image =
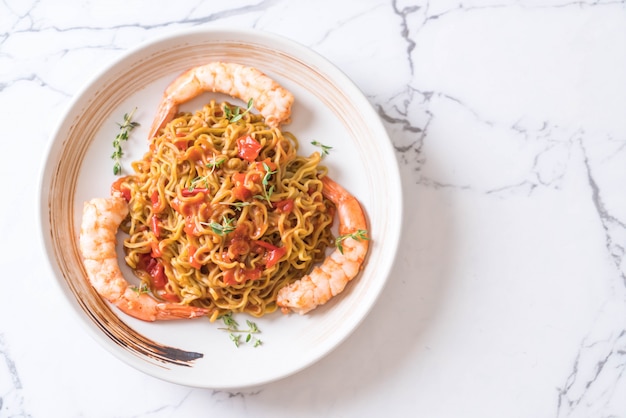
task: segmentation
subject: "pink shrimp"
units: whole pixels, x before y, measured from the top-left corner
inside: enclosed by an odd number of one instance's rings
[[[323,195],[334,203],[338,211],[339,225],[341,251],[339,247],[326,258],[320,266],[314,268],[310,274],[291,284],[282,288],[278,293],[277,304],[281,307],[283,312],[287,313],[291,310],[300,314],[304,314],[327,302],[333,297],[342,292],[349,281],[353,279],[360,271],[368,249],[368,239],[366,235],[366,219],[361,206],[357,200],[344,189],[327,177],[323,177]]]
[[[147,294],[136,290],[126,281],[119,267],[116,252],[116,234],[119,226],[129,211],[127,201],[121,197],[113,196],[109,198],[96,198],[84,203],[83,216],[80,233],[80,248],[83,258],[83,262],[90,282],[98,294],[117,306],[121,310],[131,316],[146,321],[167,320],[202,317],[208,313],[207,309],[172,303],[159,302]]]
[[[156,136],[161,129],[177,114],[179,105],[205,92],[216,92],[223,93],[247,102],[252,99],[254,106],[264,116],[266,124],[272,127],[277,127],[282,123],[286,123],[289,119],[294,98],[292,94],[262,72],[254,68],[234,63],[214,62],[192,68],[184,73],[172,82],[166,89],[149,134],[149,138]]]

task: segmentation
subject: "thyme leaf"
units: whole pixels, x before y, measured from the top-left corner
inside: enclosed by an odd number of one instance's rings
[[[214,157],[213,157],[212,161],[207,162],[206,165],[207,168],[211,168],[212,169],[211,173],[215,168],[217,168],[226,161],[226,158],[224,157],[217,159]]]
[[[240,343],[240,339],[241,335],[239,335],[233,334],[232,332],[228,334],[230,338],[234,343],[236,347],[239,347]]]
[[[318,141],[314,140],[310,142],[312,145],[317,146],[321,148],[322,156],[324,156],[329,155],[329,151],[333,148],[332,146],[328,146],[321,143]]]
[[[266,200],[271,207],[272,205],[271,201],[270,199],[275,187],[273,184],[269,189],[265,189],[263,195],[255,195],[254,198],[256,198],[260,200]]]
[[[253,100],[251,97],[247,103],[245,111],[241,114],[241,107],[237,106],[234,111],[226,105],[223,106],[224,113],[229,122],[235,122],[239,120],[247,113],[252,109],[253,105]]]
[[[191,192],[195,189],[198,183],[203,182],[206,188],[209,189],[210,187],[208,180],[208,176],[198,176],[193,179],[192,179],[188,188],[188,191]]]
[[[130,289],[138,294],[140,294],[149,293],[150,291],[149,287],[144,283],[142,283],[139,287],[132,285],[134,286],[130,286]]]
[[[214,155],[213,159],[205,164],[206,167],[211,169],[207,175],[203,176],[198,176],[191,180],[190,184],[188,188],[189,192],[193,191],[198,183],[203,182],[206,188],[210,190],[210,185],[208,180],[209,176],[213,174],[216,168],[217,168],[227,160],[223,157],[217,160]]]
[[[342,255],[343,253],[343,241],[348,238],[351,238],[355,240],[369,240],[368,234],[367,230],[360,229],[355,232],[338,236],[335,240],[335,245]]]
[[[223,236],[235,230],[235,227],[233,226],[234,218],[228,218],[224,215],[223,217],[222,225],[216,222],[204,223],[206,222],[201,222],[201,224],[210,227],[216,235]]]
[[[269,166],[266,162],[263,162],[263,166],[266,171],[266,175],[265,173],[263,180],[262,178],[262,184],[266,187],[270,179],[273,174],[277,173],[277,170],[272,171]]]
[[[254,197],[261,200],[266,200],[271,207],[272,205],[270,198],[276,186],[271,185],[269,189],[267,188],[270,179],[273,174],[277,173],[277,170],[272,170],[266,162],[263,162],[263,166],[266,172],[262,180],[262,184],[264,188],[264,195],[255,195]]]
[[[229,329],[234,328],[234,329],[238,328],[239,325],[232,315],[232,313],[228,313],[228,314],[222,316],[223,321],[224,323],[228,328]]]
[[[129,113],[124,114],[123,123],[120,124],[118,123],[120,130],[113,141],[113,145],[114,151],[111,157],[114,161],[113,171],[114,175],[120,175],[122,170],[120,160],[123,155],[123,150],[120,142],[128,140],[130,133],[135,127],[140,126],[139,122],[132,121],[132,117],[137,109],[136,107]]]

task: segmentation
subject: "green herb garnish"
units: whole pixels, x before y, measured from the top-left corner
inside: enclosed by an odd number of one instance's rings
[[[234,231],[235,227],[232,225],[235,219],[223,216],[223,220],[222,224],[215,222],[208,223],[201,222],[202,226],[203,225],[209,226],[216,235],[222,236]]]
[[[311,141],[311,144],[315,146],[317,146],[321,148],[322,156],[325,156],[329,154],[329,152],[332,148],[332,146],[328,146],[323,144],[318,141],[314,140],[315,141]]]
[[[195,189],[197,184],[203,181],[205,186],[208,190],[210,187],[207,176],[198,176],[193,179],[192,179],[189,188],[188,186],[188,191],[191,192]]]
[[[149,293],[150,291],[149,287],[144,283],[142,283],[140,287],[134,286],[130,286],[130,289],[135,292],[139,294]]]
[[[242,342],[241,335],[246,334],[243,343],[252,343],[254,348],[262,345],[262,341],[259,339],[253,336],[253,334],[259,334],[260,331],[255,323],[247,319],[246,322],[248,329],[239,329],[239,325],[232,315],[232,312],[222,316],[222,319],[227,328],[219,328],[229,333],[229,338],[232,340],[236,347],[239,347]]]
[[[222,106],[226,117],[231,123],[239,120],[247,113],[252,109],[253,105],[253,100],[251,97],[247,103],[247,107],[243,113],[241,113],[241,108],[237,106],[234,111],[227,105]]]
[[[132,121],[133,114],[138,109],[135,108],[129,113],[124,114],[124,120],[122,124],[117,124],[120,128],[120,132],[116,136],[113,142],[114,151],[111,157],[114,161],[113,171],[114,175],[119,175],[122,171],[121,167],[120,160],[123,155],[123,151],[121,145],[121,141],[125,141],[128,140],[130,132],[136,127],[141,125],[137,122]]]
[[[213,161],[208,162],[205,166],[212,169],[211,172],[213,172],[215,168],[217,168],[226,161],[226,157],[223,157],[219,159],[216,159],[214,156],[212,160]]]
[[[270,198],[273,193],[275,186],[271,185],[269,189],[267,188],[270,179],[273,174],[277,173],[277,170],[272,171],[267,163],[263,162],[263,166],[266,172],[262,180],[262,184],[264,188],[264,195],[255,195],[254,197],[261,200],[266,200],[269,204],[271,206]]]
[[[369,240],[369,237],[367,235],[367,230],[360,229],[355,232],[338,236],[335,240],[335,245],[342,255],[343,253],[343,247],[342,242],[347,238],[351,238],[357,240]]]
[[[217,160],[214,156],[212,160],[205,164],[206,167],[211,169],[207,175],[203,176],[198,176],[191,180],[190,186],[188,188],[189,192],[193,191],[198,183],[203,182],[206,188],[209,189],[210,187],[208,180],[208,177],[213,174],[216,168],[217,168],[226,161],[226,157],[223,157]]]

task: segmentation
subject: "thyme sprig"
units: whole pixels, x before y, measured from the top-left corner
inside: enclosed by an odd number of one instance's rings
[[[335,245],[342,255],[344,250],[343,247],[343,241],[348,238],[351,238],[357,240],[369,240],[368,234],[367,230],[362,229],[358,229],[356,232],[342,235],[338,236],[335,240]]]
[[[245,111],[241,114],[241,107],[237,106],[234,111],[228,106],[225,104],[223,107],[224,113],[226,117],[231,123],[239,120],[247,113],[252,109],[253,105],[253,100],[251,97],[247,103]]]
[[[328,155],[329,155],[329,151],[334,147],[326,145],[325,145],[316,140],[314,140],[310,142],[313,145],[321,148],[322,156],[322,157]]]
[[[122,170],[120,160],[123,155],[123,150],[120,142],[128,140],[130,132],[136,127],[140,126],[139,122],[132,121],[132,117],[137,109],[136,107],[129,113],[124,114],[124,118],[123,123],[119,124],[120,130],[113,141],[113,145],[114,151],[111,157],[114,161],[113,171],[114,175],[120,175]]]
[[[224,216],[221,224],[214,221],[209,223],[204,222],[200,222],[200,224],[210,227],[216,235],[223,236],[235,230],[233,223],[235,218],[228,218]]]
[[[256,324],[256,323],[246,319],[247,329],[240,329],[238,323],[234,318],[231,312],[222,316],[222,319],[227,328],[218,328],[226,331],[229,333],[229,338],[232,340],[236,347],[238,347],[243,343],[252,343],[253,347],[257,347],[262,345],[262,341],[259,339],[253,336],[253,334],[258,334],[261,332]],[[243,333],[245,337],[242,342]]]
[[[254,197],[261,200],[266,200],[270,206],[272,205],[270,199],[276,186],[272,185],[268,189],[269,181],[272,175],[277,173],[277,170],[272,170],[266,162],[263,162],[263,166],[266,172],[262,180],[262,184],[264,189],[264,195],[255,195]]]
[[[188,192],[193,192],[199,183],[204,183],[204,185],[208,190],[210,187],[210,185],[208,181],[208,175],[206,176],[198,176],[192,179],[188,188]]]
[[[216,168],[217,168],[226,161],[226,157],[223,157],[218,159],[214,156],[211,161],[208,162],[204,165],[208,168],[212,168],[211,169],[210,173],[213,173]]]
[[[207,162],[205,165],[206,167],[211,169],[207,175],[203,176],[198,176],[192,179],[188,188],[191,193],[196,187],[198,183],[204,183],[205,187],[209,190],[210,186],[208,179],[214,172],[216,168],[217,168],[226,161],[226,158],[224,157],[217,159],[213,157],[212,161]]]

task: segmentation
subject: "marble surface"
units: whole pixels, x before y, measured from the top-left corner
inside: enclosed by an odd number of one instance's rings
[[[0,417],[165,417],[174,416],[337,417],[390,416],[453,417],[626,417],[626,89],[626,2],[597,0],[335,1],[241,0],[225,2],[182,0],[176,2],[7,0],[0,3],[0,117],[3,122],[3,159],[0,170],[5,192],[0,210],[2,290],[0,294]],[[291,377],[264,386],[233,391],[197,389],[172,384],[147,376],[114,358],[83,330],[55,284],[40,243],[37,218],[39,173],[52,132],[73,97],[92,76],[127,50],[152,38],[192,27],[255,28],[286,36],[322,54],[353,79],[377,110],[391,137],[401,170],[405,203],[404,235],[391,278],[370,315],[344,343],[321,361]]]

